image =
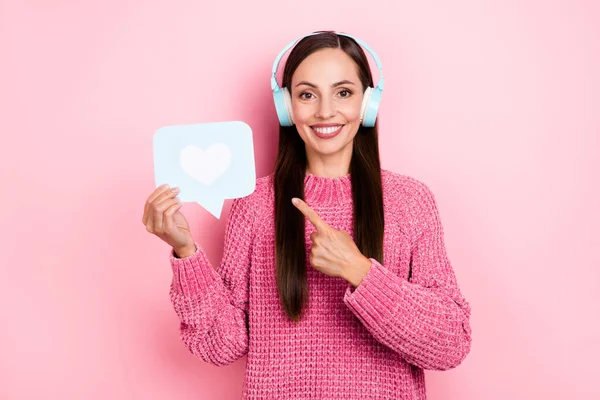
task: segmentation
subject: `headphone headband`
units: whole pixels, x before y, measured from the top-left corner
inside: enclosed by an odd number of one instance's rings
[[[282,49],[276,58],[272,66],[271,87],[272,90],[281,90],[281,88],[277,82],[276,75],[280,61],[286,52],[298,42],[304,38],[322,33],[324,32],[314,32],[299,37],[288,44]],[[351,35],[339,32],[334,32],[334,33],[354,39],[358,44],[368,51],[374,60],[379,71],[379,80],[376,87],[383,91],[384,81],[381,62],[374,50],[367,44],[361,40]]]

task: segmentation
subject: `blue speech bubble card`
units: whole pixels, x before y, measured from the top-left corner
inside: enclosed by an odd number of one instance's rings
[[[241,121],[227,121],[162,127],[155,132],[153,142],[155,182],[157,187],[166,183],[173,187],[180,187],[179,199],[183,202],[197,202],[217,218],[220,218],[224,200],[247,196],[255,190],[256,175],[251,126]]]

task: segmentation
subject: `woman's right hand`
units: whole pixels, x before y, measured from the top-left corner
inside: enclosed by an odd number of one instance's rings
[[[179,187],[171,188],[165,184],[155,189],[146,201],[142,221],[146,227],[147,231],[157,236],[171,246],[175,251],[178,257],[186,257],[194,253],[196,249],[193,238],[190,231],[188,222],[184,216],[179,210],[182,204],[179,198],[176,197],[179,192]]]

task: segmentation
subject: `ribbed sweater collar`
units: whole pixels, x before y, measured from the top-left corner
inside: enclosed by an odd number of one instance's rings
[[[350,174],[340,177],[332,178],[317,176],[307,172],[305,176],[305,185],[304,189],[305,193],[305,200],[309,204],[331,205],[332,204],[345,204],[352,201],[352,191],[351,176]]]

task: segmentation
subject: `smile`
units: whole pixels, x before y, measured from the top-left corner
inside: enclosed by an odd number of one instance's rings
[[[324,139],[329,139],[335,137],[342,129],[344,125],[335,125],[337,126],[321,127],[311,127],[311,128],[316,135],[318,137]]]

